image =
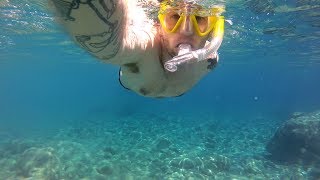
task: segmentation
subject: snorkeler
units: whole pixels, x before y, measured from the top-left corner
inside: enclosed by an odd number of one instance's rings
[[[190,89],[206,74],[215,67],[218,61],[217,51],[221,44],[223,38],[224,28],[224,20],[221,14],[225,9],[219,6],[215,6],[208,8],[203,7],[189,0],[176,1],[168,0],[163,1],[159,4],[156,0],[150,0],[147,2],[160,6],[157,21],[154,21],[141,5],[142,0],[51,0],[59,16],[59,20],[77,43],[91,54],[105,62],[120,66],[119,77],[120,83],[126,88],[132,90],[141,95],[151,97],[169,97],[181,95]]]

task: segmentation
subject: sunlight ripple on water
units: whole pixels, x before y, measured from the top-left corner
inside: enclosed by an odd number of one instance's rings
[[[304,0],[283,1],[273,0],[237,0],[235,1],[214,1],[215,4],[224,4],[226,7],[225,18],[232,21],[233,25],[226,24],[226,31],[224,40],[220,52],[232,57],[243,57],[254,54],[254,56],[297,56],[304,60],[306,64],[313,63],[317,64],[320,60],[320,52],[318,43],[320,39],[320,1]],[[10,37],[19,34],[27,34],[38,33],[46,34],[46,39],[52,32],[60,32],[57,27],[47,2],[46,1],[26,0],[21,1],[15,0],[0,1],[0,10],[1,8],[0,20],[1,30],[4,32],[1,37],[0,50],[15,44]],[[152,9],[151,4],[147,4],[144,8]],[[202,1],[202,4],[208,4],[213,1]],[[241,63],[253,63],[248,60]],[[287,63],[292,65],[292,62]],[[283,61],[289,61],[288,59]],[[233,63],[231,59],[230,63]]]

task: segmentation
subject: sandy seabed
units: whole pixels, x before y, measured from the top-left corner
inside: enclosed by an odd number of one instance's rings
[[[136,113],[129,116],[102,118],[94,118],[84,121],[72,121],[69,126],[59,130],[49,136],[36,136],[25,138],[15,138],[8,133],[3,133],[0,137],[0,179],[46,179],[50,180],[61,179],[140,179],[224,179],[235,179],[239,180],[246,179],[311,179],[312,168],[293,165],[276,164],[265,158],[267,154],[265,150],[266,143],[273,135],[279,125],[277,121],[267,120],[262,117],[258,117],[251,119],[242,120],[214,118],[208,115],[196,115],[182,116],[175,114],[144,114]]]

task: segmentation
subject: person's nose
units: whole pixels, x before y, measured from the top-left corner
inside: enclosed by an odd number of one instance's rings
[[[191,17],[190,16],[186,16],[184,21],[183,22],[182,27],[181,25],[180,31],[181,33],[187,36],[193,35],[194,31],[193,30],[193,25],[191,19]]]

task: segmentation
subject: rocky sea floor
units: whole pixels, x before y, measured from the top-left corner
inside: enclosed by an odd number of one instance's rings
[[[119,179],[123,180],[130,179],[223,179],[278,179],[291,180],[314,179],[312,173],[319,169],[311,167],[303,167],[296,165],[277,164],[265,158],[267,154],[265,150],[266,145],[282,122],[269,120],[262,117],[243,120],[231,118],[220,119],[205,115],[196,115],[182,116],[170,114],[135,114],[114,119],[110,118],[92,118],[86,121],[75,121],[70,123],[69,127],[64,128],[48,136],[36,136],[25,138],[14,138],[4,131],[0,136],[0,179],[46,179],[50,180],[61,179]]]

